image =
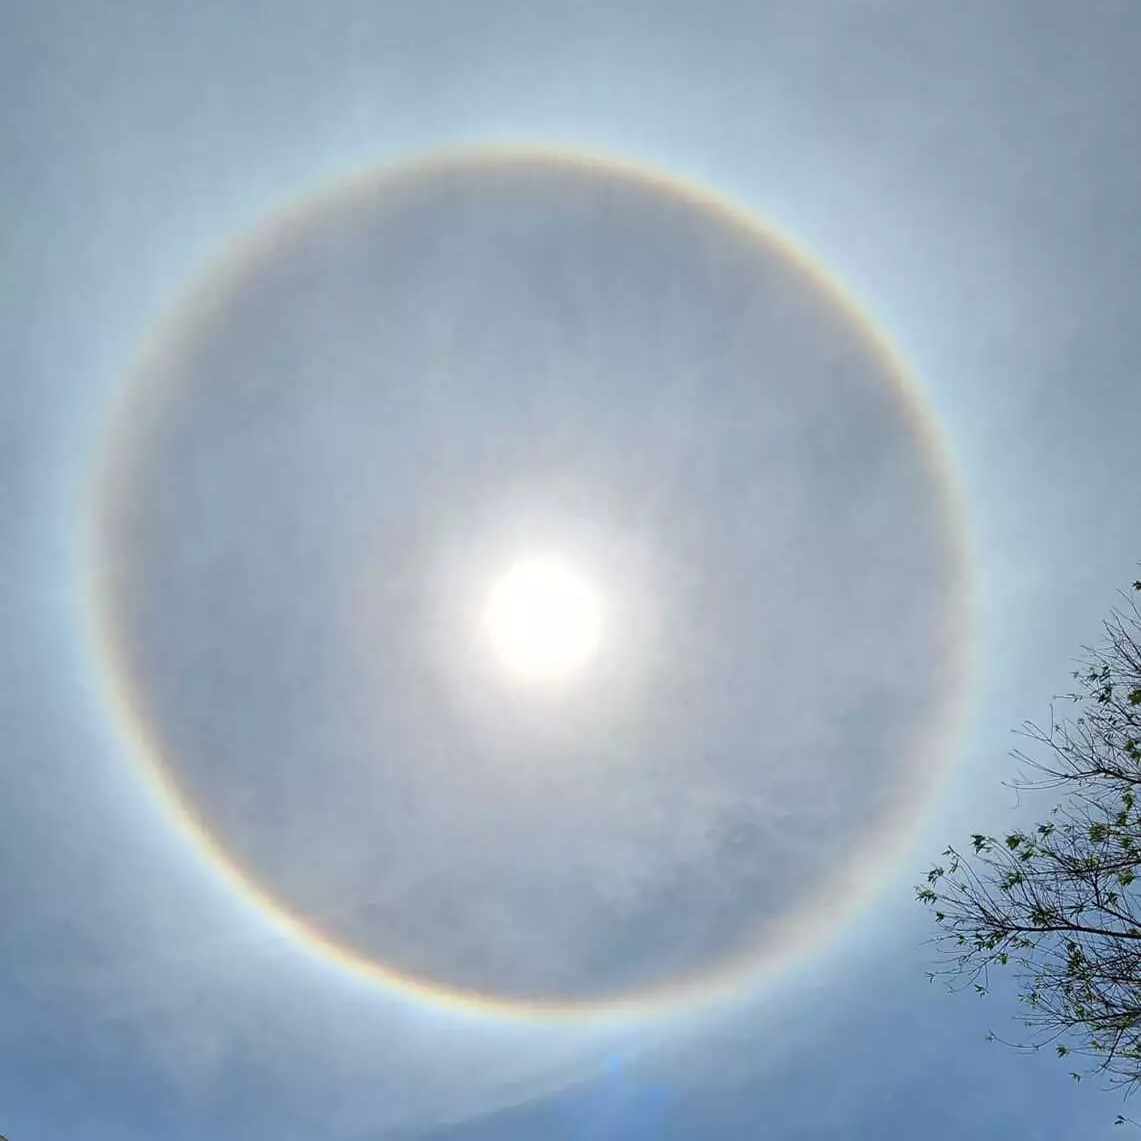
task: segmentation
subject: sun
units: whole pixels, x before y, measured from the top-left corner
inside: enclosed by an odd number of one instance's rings
[[[484,630],[499,666],[515,681],[530,684],[545,684],[564,681],[580,673],[594,657],[602,638],[602,608],[598,593],[589,579],[563,560],[553,557],[533,557],[516,560],[492,586],[487,596],[482,615]]]

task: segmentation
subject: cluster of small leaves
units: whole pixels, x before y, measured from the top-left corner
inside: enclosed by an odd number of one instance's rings
[[[1135,601],[1128,600],[1105,624],[1104,644],[1088,651],[1083,668],[1075,675],[1081,690],[1066,699],[1078,707],[1072,720],[1052,715],[1046,729],[1030,724],[1023,728],[1038,755],[1015,754],[1033,773],[1014,782],[1019,789],[1059,789],[1062,799],[1042,823],[1000,836],[972,835],[969,851],[948,848],[916,893],[934,913],[942,962],[935,974],[987,994],[991,970],[1002,966],[1014,970],[1026,1009],[1027,1049],[1053,1044],[1058,1057],[1074,1056],[1128,1090],[1141,1083],[1141,617]]]

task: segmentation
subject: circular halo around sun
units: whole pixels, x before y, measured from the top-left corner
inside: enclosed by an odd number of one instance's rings
[[[801,253],[705,193],[622,163],[523,149],[457,155],[381,172],[284,212],[212,270],[154,339],[112,423],[93,495],[90,597],[95,647],[111,700],[161,801],[217,870],[306,948],[419,997],[520,1015],[598,1013],[671,1005],[805,955],[873,888],[949,752],[964,670],[965,567],[960,522],[940,446],[894,358],[864,319]]]
[[[515,680],[528,685],[546,685],[566,681],[587,667],[598,649],[602,636],[602,612],[599,594],[591,582],[566,561],[549,555],[521,558],[512,563],[490,589],[482,614],[486,632],[499,665]]]

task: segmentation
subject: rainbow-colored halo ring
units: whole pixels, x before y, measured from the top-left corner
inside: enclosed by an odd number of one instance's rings
[[[381,169],[286,207],[223,256],[149,342],[109,421],[85,505],[84,577],[92,647],[109,704],[155,797],[201,858],[303,948],[393,990],[428,1002],[518,1018],[641,1016],[722,994],[801,958],[867,901],[950,757],[967,674],[967,562],[964,520],[950,464],[920,392],[881,332],[814,260],[740,209],[697,187],[626,162],[539,147],[457,150]],[[685,736],[660,710],[706,692],[691,671],[649,715],[620,724],[636,748],[623,769],[598,738],[583,747],[579,785],[555,781],[561,812],[490,762],[462,784],[472,864],[466,886],[446,885],[454,931],[489,959],[485,968],[406,935],[425,919],[417,888],[364,902],[364,875],[348,857],[315,870],[273,838],[292,826],[312,845],[316,818],[294,815],[328,794],[329,844],[362,845],[367,823],[353,808],[382,787],[439,827],[460,812],[430,750],[417,744],[411,771],[346,760],[333,783],[285,789],[283,773],[306,773],[296,758],[275,774],[264,760],[300,749],[301,730],[258,738],[268,714],[288,726],[294,674],[267,681],[278,626],[318,624],[308,649],[344,665],[353,685],[381,674],[366,648],[408,607],[405,593],[386,612],[328,552],[359,568],[367,519],[407,518],[470,525],[508,475],[536,464],[536,435],[565,468],[571,456],[618,488],[606,510],[669,526],[678,585],[695,590],[694,552],[718,543],[723,567],[761,557],[737,528],[714,527],[706,477],[729,481],[715,494],[739,497],[792,552],[806,533],[835,532],[795,572],[775,566],[771,582],[813,582],[812,607],[856,626],[860,646],[821,663],[832,692],[799,748],[800,769],[830,757],[810,787],[792,762],[767,770],[738,744],[688,770]],[[772,899],[772,912],[713,952],[647,952],[646,966],[594,986],[600,973],[478,942],[493,904],[542,943],[535,882],[496,890],[491,870],[509,865],[507,843],[528,846],[540,874],[558,872],[570,932],[595,924],[612,962],[621,940],[660,921],[664,903],[623,912],[597,866],[571,873],[536,841],[540,834],[598,826],[597,851],[625,851],[617,808],[638,798],[639,844],[656,859],[674,852],[673,882],[652,887],[693,917],[718,885]],[[789,901],[758,871],[787,825],[764,809],[781,788],[792,806],[826,788],[861,805],[859,825],[834,812],[818,826],[849,828]],[[229,518],[235,498],[253,525],[288,529],[299,516],[320,523],[300,538],[307,604],[275,610],[267,575],[234,596],[235,573],[263,566]],[[497,387],[457,298],[483,315],[482,337],[503,296],[535,317],[510,333],[534,378],[543,367],[547,388]],[[457,508],[379,491],[358,510],[343,491],[362,472],[391,489],[402,440],[441,440],[435,487],[457,488]],[[711,417],[710,440],[736,440],[723,456],[691,451],[668,496],[637,485],[633,453],[659,484],[675,480],[671,444],[686,417]],[[888,708],[893,685],[913,704],[863,757],[832,740]],[[818,446],[803,481],[831,479],[829,494],[803,492],[802,514],[764,505],[798,495],[791,440]],[[380,851],[360,856],[374,885],[378,867],[403,868],[397,816],[372,832]],[[500,452],[465,481],[460,464],[475,455],[464,432],[494,434]],[[693,341],[694,362],[718,352],[717,383],[690,384],[679,364]],[[887,498],[908,526],[891,530],[857,499],[864,485]],[[911,622],[902,660],[880,669],[871,650]],[[211,736],[208,710],[248,693],[249,719],[227,705],[231,733]],[[715,307],[683,297],[691,277],[663,273],[667,263],[701,277],[700,290],[725,290]],[[263,608],[261,660],[233,632],[249,625],[254,600]],[[741,484],[754,451],[771,459],[768,491]],[[355,729],[330,733],[330,757],[360,749]],[[575,388],[555,374],[601,347]],[[486,746],[487,709],[455,713]],[[372,335],[377,371],[366,383],[357,347]],[[852,596],[837,602],[817,555],[849,561],[826,569]],[[243,497],[286,481],[292,504]],[[420,378],[407,403],[392,398],[395,374]],[[856,466],[827,475],[827,457],[849,446]],[[896,614],[874,576],[900,574]],[[429,372],[439,408],[467,400],[465,418],[424,403]],[[744,672],[757,685],[782,682],[763,661]],[[343,492],[297,503],[315,478]],[[688,841],[677,824],[708,809],[709,817]],[[382,427],[400,414],[402,436],[381,448]],[[342,696],[323,695],[321,712],[347,716]],[[690,635],[665,623],[660,641],[676,648]],[[762,602],[774,645],[782,606]],[[505,796],[517,797],[526,813],[494,817]],[[423,577],[410,562],[391,572],[406,585]],[[314,346],[321,383],[298,362]],[[633,332],[611,316],[641,306]],[[293,456],[324,457],[297,478]],[[767,341],[754,331],[779,308]],[[745,697],[724,716],[751,717]],[[562,277],[535,272],[555,256]],[[375,329],[356,296],[374,301]],[[646,437],[623,447],[632,422]],[[664,760],[649,781],[644,757]],[[782,328],[793,347],[770,348]],[[632,376],[644,351],[648,380]],[[627,378],[606,372],[621,357]],[[773,738],[773,757],[794,746]],[[447,737],[450,759],[465,737]],[[606,397],[623,383],[621,407]]]

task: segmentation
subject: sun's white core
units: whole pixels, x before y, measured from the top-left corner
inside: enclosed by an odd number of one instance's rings
[[[530,683],[547,683],[565,680],[581,671],[595,654],[602,636],[602,614],[599,596],[590,581],[560,559],[543,557],[516,560],[491,587],[483,611],[484,628],[499,664],[514,680]]]

